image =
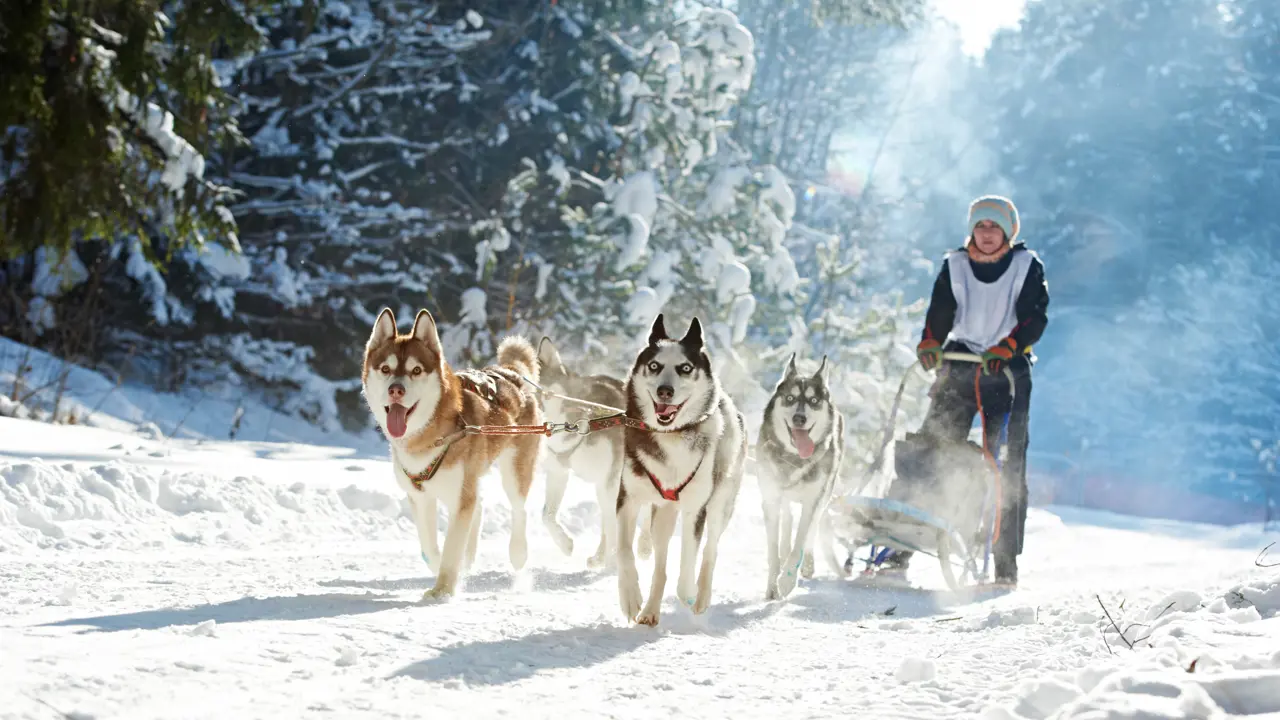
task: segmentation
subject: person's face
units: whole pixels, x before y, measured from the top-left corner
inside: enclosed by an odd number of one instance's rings
[[[973,238],[978,250],[983,254],[988,255],[998,251],[1005,241],[1004,231],[995,223],[989,220],[982,220],[975,227],[973,231]]]

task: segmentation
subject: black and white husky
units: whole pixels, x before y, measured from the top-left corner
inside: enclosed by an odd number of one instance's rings
[[[616,507],[623,461],[623,430],[618,426],[589,434],[565,433],[543,440],[544,464],[547,479],[546,500],[543,512],[544,524],[555,542],[565,554],[572,554],[573,541],[564,531],[556,519],[571,472],[594,484],[601,515],[601,537],[596,553],[587,561],[590,567],[613,565],[617,530]],[[625,381],[606,375],[580,375],[565,364],[553,342],[544,336],[538,347],[541,385],[552,393],[620,409],[626,405]],[[556,421],[577,421],[609,413],[599,408],[568,402],[553,396],[543,398],[543,416]]]
[[[836,484],[844,452],[844,417],[830,401],[826,356],[813,376],[800,375],[793,354],[765,409],[757,446],[758,476],[766,534],[768,571],[766,598],[772,600],[787,596],[794,588],[799,574],[812,578],[814,534],[821,530],[820,548],[834,573],[845,574],[833,551],[827,508]],[[791,503],[799,503],[802,509],[792,537]]]
[[[618,539],[617,548],[619,599],[624,616],[650,626],[658,624],[665,587],[668,548],[679,517],[683,520],[677,597],[695,613],[705,612],[711,601],[712,580],[720,538],[730,520],[742,480],[746,455],[745,423],[732,400],[719,386],[703,341],[701,324],[695,316],[683,338],[674,341],[667,334],[660,314],[651,329],[647,345],[638,355],[626,383],[628,417],[646,423],[647,429],[625,428],[625,455],[621,487],[617,500]],[[647,506],[653,506],[651,533],[654,561],[651,588],[643,608],[633,543],[639,513]],[[703,540],[701,568],[695,582],[694,568],[699,547]]]

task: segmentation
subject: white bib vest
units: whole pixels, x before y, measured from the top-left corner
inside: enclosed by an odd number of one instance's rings
[[[957,306],[953,327],[948,337],[962,344],[973,353],[981,353],[1000,342],[1017,327],[1016,303],[1034,258],[1033,253],[1024,250],[1012,253],[1010,265],[1000,277],[991,283],[980,282],[974,274],[966,251],[949,252],[947,258],[951,287]]]

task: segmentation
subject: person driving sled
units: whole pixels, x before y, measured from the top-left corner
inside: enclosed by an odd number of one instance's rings
[[[969,209],[969,237],[961,248],[948,253],[934,285],[917,356],[925,370],[941,367],[931,394],[932,400],[920,431],[923,435],[963,443],[979,410],[979,398],[975,388],[975,364],[941,361],[943,352],[961,352],[981,355],[983,375],[1002,376],[1006,366],[1014,376],[1015,399],[1010,411],[1007,382],[982,382],[980,387],[986,448],[995,453],[1005,412],[1009,410],[1007,455],[1001,474],[999,534],[994,545],[995,583],[1012,586],[1017,584],[1017,557],[1022,551],[1027,505],[1026,463],[1032,367],[1036,359],[1031,350],[1046,328],[1049,297],[1043,263],[1024,243],[1016,242],[1020,228],[1017,209],[1010,199],[990,194],[974,200]],[[885,561],[884,571],[904,573],[912,553],[900,551]]]

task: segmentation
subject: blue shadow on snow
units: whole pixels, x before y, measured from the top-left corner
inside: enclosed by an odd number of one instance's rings
[[[58,626],[88,626],[99,631],[151,630],[174,626],[194,625],[210,620],[223,624],[258,621],[294,621],[366,614],[401,608],[416,607],[418,603],[391,599],[370,594],[322,594],[257,598],[247,597],[221,603],[201,605],[185,609],[169,608],[119,614],[67,619],[44,624],[43,627]]]
[[[659,627],[601,625],[534,633],[520,637],[460,644],[442,648],[436,656],[410,664],[391,674],[389,678],[406,677],[424,681],[441,682],[457,678],[471,685],[502,685],[530,678],[543,671],[560,669],[589,667],[640,649],[668,637],[694,634],[715,636],[726,634],[777,612],[780,605],[732,602],[712,606],[705,615],[695,617],[683,608],[676,609],[668,599]]]

